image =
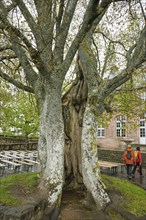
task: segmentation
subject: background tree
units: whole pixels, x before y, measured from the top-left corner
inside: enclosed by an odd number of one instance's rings
[[[10,87],[7,83],[1,82],[0,95],[1,110],[0,111],[0,132],[2,135],[13,136],[22,136],[26,138],[26,142],[28,139],[28,137],[37,137],[38,135],[38,113],[35,101],[35,98],[31,95],[30,94],[19,91],[15,88],[12,86]]]
[[[63,99],[65,127],[65,138],[66,148],[65,161],[68,180],[77,179],[74,183],[81,183],[83,176],[83,181],[88,191],[93,197],[97,206],[101,208],[105,206],[110,200],[104,189],[100,176],[98,165],[96,142],[95,136],[96,122],[96,117],[105,111],[110,111],[108,98],[113,91],[130,79],[135,69],[139,68],[145,60],[146,48],[145,44],[146,28],[143,20],[141,27],[141,32],[137,33],[137,37],[134,42],[127,46],[125,63],[124,68],[120,69],[114,77],[105,79],[104,74],[108,56],[104,58],[102,72],[99,72],[97,68],[97,58],[93,52],[92,43],[92,36],[97,26],[110,6],[113,1],[105,0],[100,1],[94,0],[90,0],[82,6],[80,1],[75,0],[61,1],[52,1],[38,0],[31,1],[13,0],[9,2],[0,0],[0,10],[1,60],[0,76],[4,79],[25,91],[34,93],[39,105],[39,118],[40,132],[39,137],[38,150],[42,168],[42,176],[40,184],[40,189],[47,191],[49,205],[60,204],[60,200],[65,176],[64,175],[64,126],[62,114],[62,101]],[[77,73],[77,77],[72,86],[62,99],[61,94],[63,82],[75,56],[78,50],[78,55],[76,69]],[[114,7],[122,6],[127,10],[128,2],[121,4],[118,0],[114,2]],[[70,42],[70,31],[74,28],[73,39]],[[79,18],[78,23],[76,23],[77,29],[75,29],[74,23],[77,15]],[[83,16],[78,16],[81,14],[78,7],[82,8]],[[20,81],[15,76],[18,72]],[[70,155],[72,163],[68,163]],[[131,6],[135,10],[137,5]],[[110,49],[111,42],[108,48]],[[142,3],[140,5],[142,10]]]

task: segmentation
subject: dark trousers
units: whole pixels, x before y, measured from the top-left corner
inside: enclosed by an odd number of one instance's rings
[[[135,174],[137,168],[139,167],[139,171],[141,172],[139,172],[141,176],[142,174],[142,165],[139,165],[139,163],[136,163],[134,166],[132,173],[133,174]]]
[[[132,166],[134,165],[130,164],[126,164],[127,168],[127,173],[128,177],[131,177],[132,175]]]

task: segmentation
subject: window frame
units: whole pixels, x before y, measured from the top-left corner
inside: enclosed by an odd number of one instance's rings
[[[126,137],[126,127],[125,129],[126,125],[126,118],[123,116],[119,116],[117,117],[116,118],[116,137]]]

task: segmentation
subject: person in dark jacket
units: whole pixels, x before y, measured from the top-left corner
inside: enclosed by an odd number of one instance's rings
[[[142,170],[142,155],[140,149],[140,147],[136,147],[136,151],[134,152],[135,156],[135,160],[136,160],[134,167],[132,171],[132,175],[133,179],[135,176],[136,168],[137,170],[140,174],[140,177],[143,177]]]
[[[130,180],[132,177],[132,168],[135,163],[135,158],[133,150],[132,150],[130,145],[128,145],[126,150],[124,151],[123,158],[124,164],[126,165],[127,171],[127,176]],[[129,158],[129,153],[131,155]]]

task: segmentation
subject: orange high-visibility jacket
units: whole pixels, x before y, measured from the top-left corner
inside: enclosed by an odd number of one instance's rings
[[[137,150],[134,152],[136,152],[135,155],[137,155],[136,159],[136,163],[141,164],[142,164],[142,156],[141,151]]]
[[[135,158],[133,150],[131,148],[127,148],[127,150],[125,150],[123,156],[123,160],[125,164],[135,164],[136,160],[135,162]],[[130,151],[132,156],[131,159],[127,159],[127,151]]]

